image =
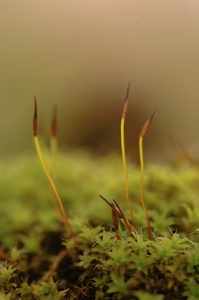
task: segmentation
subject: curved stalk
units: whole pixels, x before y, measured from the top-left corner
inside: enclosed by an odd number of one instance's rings
[[[37,114],[37,102],[35,97],[34,99],[34,107],[33,126],[33,131],[34,141],[36,148],[36,150],[42,166],[49,181],[54,192],[59,205],[63,215],[64,221],[72,237],[76,236],[75,235],[75,233],[73,231],[67,216],[61,199],[58,192],[55,184],[49,172],[43,157],[42,152],[40,146],[39,140],[37,134],[38,121]]]
[[[126,93],[126,95],[124,103],[122,115],[120,127],[121,135],[121,147],[122,157],[123,169],[125,181],[126,199],[127,203],[130,213],[132,222],[132,226],[136,229],[136,225],[133,213],[132,207],[129,196],[129,187],[127,169],[126,163],[126,159],[125,140],[125,133],[124,135],[125,120],[128,106],[128,102],[130,86],[130,82],[129,82]]]
[[[148,234],[149,238],[152,239],[152,231],[148,214],[144,201],[143,196],[143,189],[144,171],[144,164],[143,145],[143,139],[145,135],[149,128],[155,113],[156,107],[146,122],[143,127],[140,133],[139,140],[139,145],[140,163],[140,168],[141,172],[140,177],[140,199],[143,209],[145,213],[147,222]]]

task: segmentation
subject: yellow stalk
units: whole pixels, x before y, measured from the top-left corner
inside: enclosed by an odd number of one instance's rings
[[[143,139],[145,135],[149,128],[155,113],[155,108],[153,112],[144,125],[141,131],[139,138],[139,145],[140,163],[140,168],[141,172],[140,177],[140,200],[144,211],[146,216],[148,231],[148,235],[151,240],[152,238],[152,231],[148,214],[144,201],[143,196],[143,189],[144,171],[144,163],[143,146]]]
[[[43,157],[40,146],[39,140],[37,134],[37,105],[36,98],[34,98],[35,104],[34,114],[33,121],[33,130],[34,140],[36,148],[37,153],[43,168],[48,179],[51,185],[56,197],[58,202],[64,218],[64,222],[68,228],[69,231],[72,237],[76,236],[75,235],[73,231],[67,216],[61,199],[58,192],[55,184],[49,172]]]
[[[126,199],[127,203],[130,213],[133,227],[136,229],[136,225],[134,217],[131,203],[129,197],[129,187],[127,170],[126,161],[125,141],[125,136],[124,131],[125,121],[128,105],[129,91],[130,87],[130,83],[129,82],[127,90],[124,104],[123,109],[121,121],[120,132],[121,130],[121,147],[122,157],[123,169],[125,181]]]
[[[57,108],[58,107],[54,106],[53,119],[52,117],[51,128],[51,141],[50,139],[51,145],[51,155],[52,169],[54,168],[57,154]]]

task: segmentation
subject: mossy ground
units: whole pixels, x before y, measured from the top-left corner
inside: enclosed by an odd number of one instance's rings
[[[153,240],[148,240],[147,233],[145,215],[139,201],[139,187],[140,173],[138,167],[128,162],[130,196],[139,235],[135,241],[124,228],[120,227],[121,240],[116,239],[112,221],[110,208],[98,195],[102,195],[110,201],[116,199],[129,219],[130,215],[125,200],[125,189],[121,158],[116,156],[99,157],[81,152],[64,155],[59,155],[54,167],[49,164],[49,168],[54,179],[77,238],[71,238],[61,221],[62,217],[58,205],[36,155],[5,161],[0,164],[0,268],[0,300],[9,299],[40,300],[77,299],[153,299],[157,300],[168,299],[189,299],[194,300],[199,298],[199,247],[198,243],[199,215],[199,168],[191,166],[182,166],[177,168],[151,165],[146,168],[144,180],[144,197],[153,230]]]

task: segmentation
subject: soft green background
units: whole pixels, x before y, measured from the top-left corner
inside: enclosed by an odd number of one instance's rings
[[[32,149],[32,123],[33,97],[37,96],[39,104],[39,113],[41,128],[47,137],[48,126],[52,112],[52,107],[55,101],[58,105],[59,125],[59,141],[62,146],[91,144],[92,148],[103,152],[110,148],[119,150],[119,123],[124,95],[128,81],[132,83],[127,135],[129,151],[133,155],[137,150],[133,146],[138,137],[138,133],[154,106],[157,105],[157,113],[146,142],[147,156],[164,158],[170,148],[168,136],[172,134],[180,134],[193,150],[197,153],[198,138],[199,86],[198,82],[199,74],[199,1],[169,0],[165,1],[155,0],[61,0],[57,1],[51,0],[0,0],[0,154],[22,153]]]

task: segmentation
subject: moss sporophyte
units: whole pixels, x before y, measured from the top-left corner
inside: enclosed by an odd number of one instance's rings
[[[7,203],[0,206],[0,299],[45,300],[56,299],[142,299],[146,300],[189,299],[194,300],[199,298],[199,257],[198,232],[199,228],[198,181],[199,174],[196,164],[182,145],[176,141],[178,149],[185,153],[184,158],[189,163],[177,167],[149,165],[145,171],[144,162],[143,141],[154,117],[155,109],[145,123],[140,132],[139,141],[140,171],[132,162],[128,162],[128,173],[125,145],[125,122],[128,107],[130,87],[130,82],[126,92],[120,126],[122,159],[114,155],[100,157],[81,150],[70,152],[65,155],[57,152],[57,107],[54,107],[51,125],[51,151],[50,156],[40,145],[38,134],[38,114],[36,97],[34,101],[33,133],[36,150],[43,169],[50,183],[53,193],[46,187],[46,180],[35,157],[28,156],[13,163],[0,164],[1,173],[0,180],[0,198]],[[110,201],[103,195],[109,195],[115,199]],[[127,201],[123,201],[123,188]],[[98,199],[99,192],[102,200]],[[20,178],[20,184],[16,178]],[[110,208],[112,215],[111,223]]]

